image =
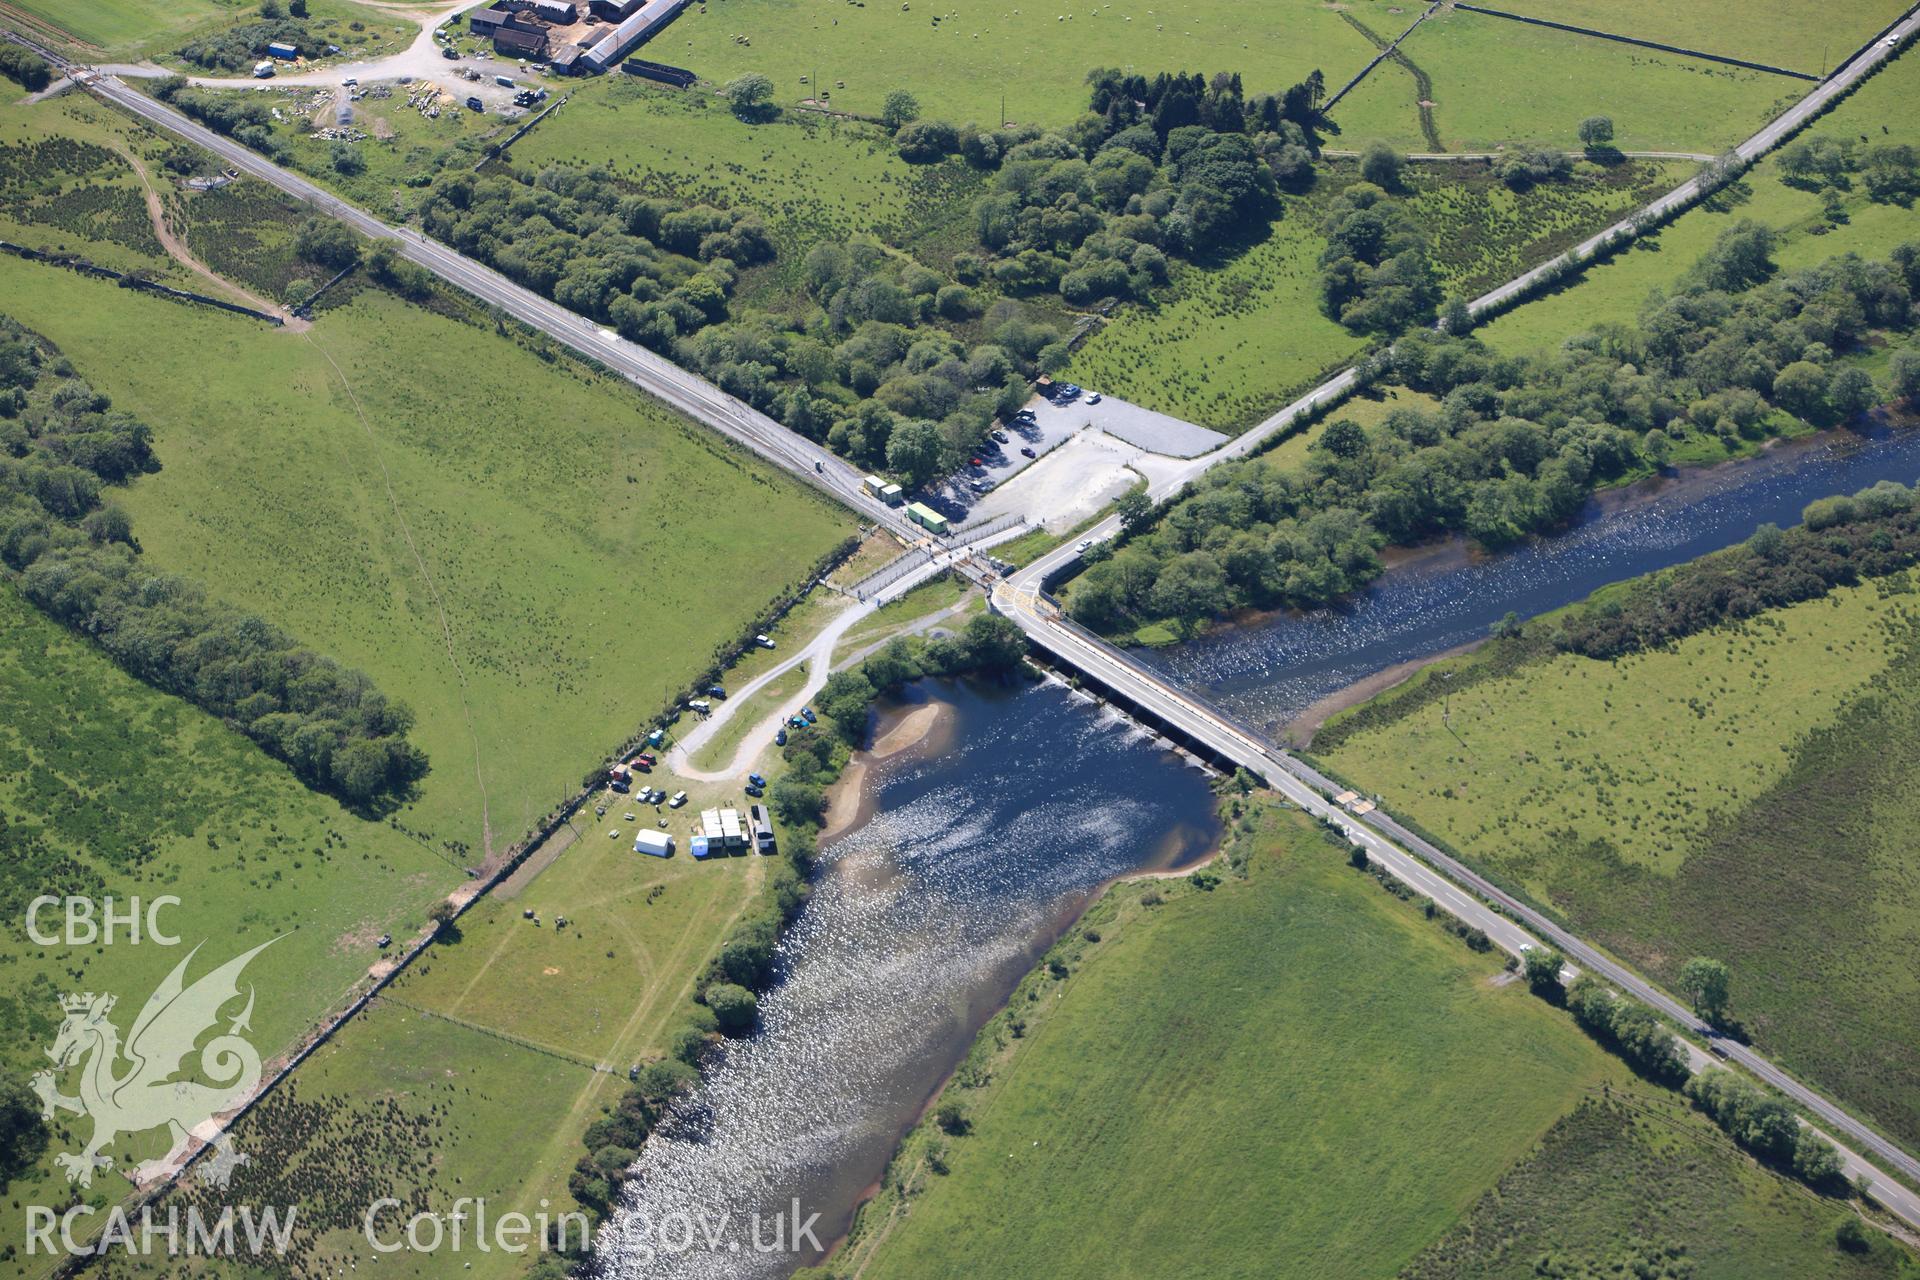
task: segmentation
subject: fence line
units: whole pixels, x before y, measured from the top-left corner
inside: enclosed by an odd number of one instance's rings
[[[1462,2],[1454,4],[1457,9],[1675,54],[1688,57],[1818,83],[1823,77],[1776,66],[1599,30]]]
[[[81,274],[113,280],[125,288],[158,294],[178,300],[211,306],[264,321],[276,326],[285,324],[281,317],[206,295],[178,289],[96,264],[75,255],[52,253],[0,240],[0,250],[28,260],[73,270]]]
[[[1006,530],[1026,523],[1026,517],[1019,513],[1005,513],[976,526],[963,526],[954,534],[953,541],[955,546],[969,545]]]
[[[934,558],[933,553],[925,548],[915,548],[907,551],[895,559],[853,585],[850,590],[855,598],[862,601],[909,573],[932,562]]]

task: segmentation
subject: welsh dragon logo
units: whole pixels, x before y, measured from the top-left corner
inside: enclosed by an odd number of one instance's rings
[[[218,1025],[223,1007],[240,995],[239,978],[248,963],[274,940],[269,940],[186,986],[183,976],[198,947],[178,964],[146,1001],[123,1042],[109,1017],[117,1001],[113,995],[71,994],[60,998],[64,1018],[48,1055],[55,1067],[37,1073],[31,1082],[49,1119],[64,1110],[93,1120],[93,1135],[80,1151],[57,1154],[56,1162],[70,1182],[87,1188],[98,1168],[112,1168],[113,1160],[102,1153],[121,1135],[135,1135],[163,1127],[170,1131],[173,1146],[160,1160],[139,1165],[131,1176],[140,1183],[174,1166],[186,1152],[198,1130],[252,1094],[262,1076],[261,1058],[240,1032],[248,1030],[255,996],[249,986],[245,1006],[225,1029],[198,1049],[199,1074],[214,1084],[176,1078],[204,1032]],[[222,1132],[215,1140],[215,1154],[201,1171],[204,1179],[224,1185],[236,1165],[246,1162]],[[59,1093],[58,1076],[79,1062],[78,1096]]]

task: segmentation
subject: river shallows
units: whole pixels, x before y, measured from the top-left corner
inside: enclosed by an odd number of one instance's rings
[[[978,1028],[1094,890],[1117,874],[1186,862],[1209,849],[1218,834],[1206,778],[1110,712],[1056,685],[1001,691],[943,683],[924,690],[954,705],[951,733],[925,751],[906,751],[874,768],[874,816],[826,848],[814,897],[781,946],[782,982],[763,998],[761,1033],[734,1046],[695,1097],[647,1144],[622,1210],[602,1242],[603,1274],[624,1277],[774,1277],[816,1260],[812,1251],[759,1253],[755,1243],[774,1240],[776,1214],[821,1215],[812,1229],[823,1244],[839,1236],[862,1192],[877,1179],[900,1134],[964,1054]],[[698,1240],[679,1250],[688,1227]]]

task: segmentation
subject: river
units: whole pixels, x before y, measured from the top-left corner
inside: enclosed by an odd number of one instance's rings
[[[757,1253],[780,1209],[811,1227],[821,1245],[834,1242],[907,1128],[1017,981],[1099,887],[1118,874],[1188,862],[1218,837],[1204,778],[1121,718],[1056,685],[1001,691],[941,682],[915,692],[952,710],[929,740],[872,766],[860,823],[824,847],[817,891],[780,948],[781,983],[763,999],[761,1032],[738,1044],[648,1144],[602,1247],[602,1275],[625,1277],[776,1277],[819,1260],[813,1248]],[[1604,584],[1672,565],[1744,539],[1761,523],[1795,524],[1808,501],[1892,478],[1908,484],[1920,475],[1920,430],[1862,435],[1837,432],[1779,446],[1751,459],[1597,496],[1568,531],[1491,557],[1472,556],[1457,542],[1409,554],[1346,607],[1256,619],[1183,646],[1140,655],[1173,680],[1204,690],[1247,719],[1275,730],[1356,683],[1478,640],[1509,610],[1526,618],[1575,602]]]
[[[1745,540],[1760,524],[1795,525],[1805,505],[1820,497],[1855,491],[1887,478],[1911,485],[1920,477],[1920,430],[1829,433],[1777,446],[1753,458],[1676,476],[1665,476],[1592,498],[1569,530],[1490,557],[1474,557],[1457,541],[1408,556],[1341,607],[1275,615],[1218,630],[1191,643],[1159,650],[1137,650],[1135,656],[1176,683],[1201,691],[1246,721],[1276,734],[1307,713],[1325,712],[1328,700],[1372,677],[1480,640],[1510,611],[1526,619],[1579,601],[1601,586],[1670,566]]]
[[[761,1002],[762,1030],[734,1046],[698,1091],[649,1141],[602,1247],[604,1275],[626,1277],[773,1277],[819,1260],[813,1249],[758,1252],[755,1244],[773,1242],[775,1215],[789,1210],[785,1244],[792,1244],[793,1203],[823,1245],[835,1241],[905,1131],[1021,977],[1099,887],[1119,874],[1189,862],[1209,850],[1219,836],[1206,777],[1110,711],[1055,684],[1003,691],[941,681],[915,690],[952,708],[929,740],[874,765],[866,776],[872,816],[824,847],[814,896],[780,946],[781,981]],[[680,1249],[689,1227],[700,1243]]]

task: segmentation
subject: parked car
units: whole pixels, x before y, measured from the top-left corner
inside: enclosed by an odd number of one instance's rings
[[[1009,442],[1009,437],[1005,431],[996,429],[990,433],[992,439],[998,443],[1005,444]]]
[[[442,57],[448,60],[457,60],[460,56],[456,49],[450,47],[442,49]]]
[[[707,692],[710,697],[723,700],[727,697],[727,693],[724,687],[719,685],[709,686]]]
[[[703,713],[705,713],[711,710],[711,704],[709,700],[702,698],[696,698],[689,701],[687,705],[690,709]]]
[[[782,746],[786,745],[787,739],[787,733],[786,728],[784,725],[777,729],[774,741],[777,746]]]
[[[756,773],[750,773],[748,778],[749,784],[759,787],[763,787],[767,786],[765,778]]]
[[[745,793],[750,797],[759,798],[764,796],[764,789],[753,785],[749,785],[744,788]]]
[[[1103,396],[1099,393],[1093,393],[1087,399],[1088,405],[1096,405],[1101,403]]]
[[[669,807],[676,808],[683,806],[687,800],[687,793],[684,790],[675,792],[669,801]]]
[[[776,648],[775,641],[766,634],[755,635],[755,643],[761,647],[768,650],[772,650]]]
[[[1036,452],[1030,447],[1021,447],[1020,453],[1031,460],[1037,457]]]
[[[977,468],[982,467],[985,465],[981,457],[975,456],[970,459],[970,465]]]
[[[465,105],[471,110],[477,112],[484,112],[485,108],[484,104],[481,99],[476,96],[469,96],[466,100]]]

